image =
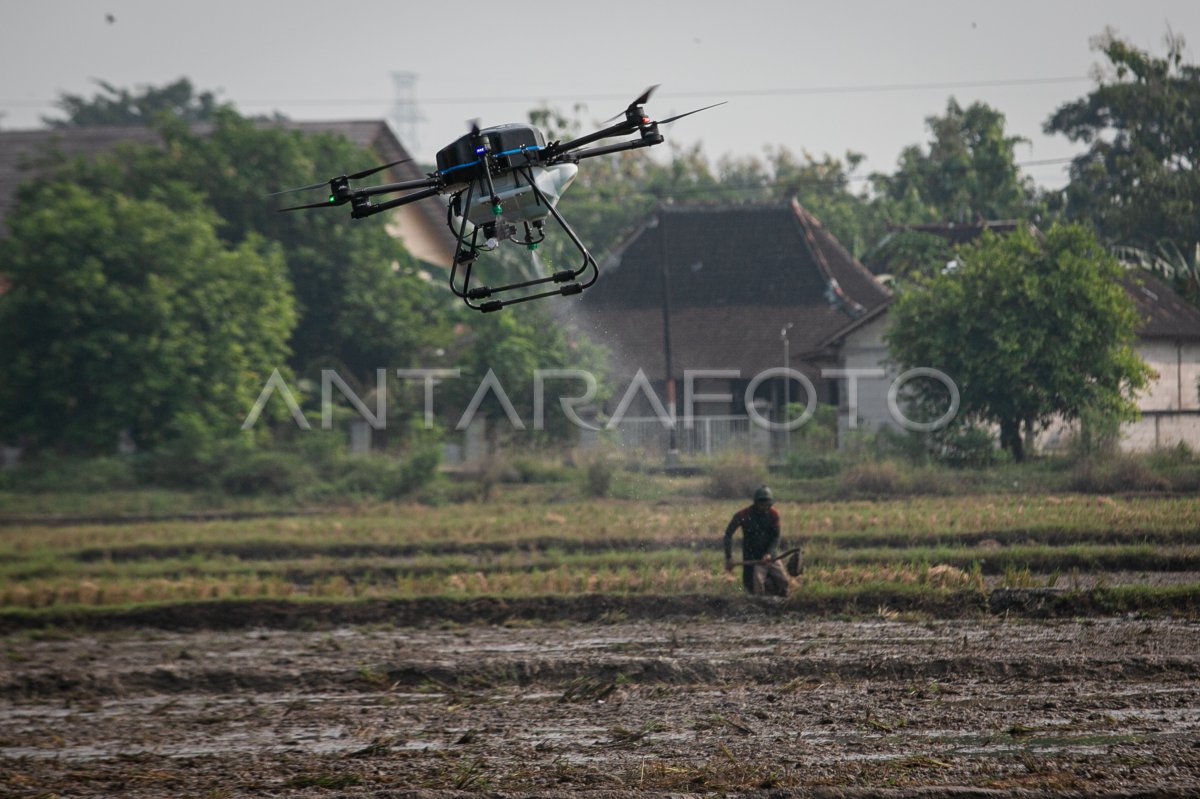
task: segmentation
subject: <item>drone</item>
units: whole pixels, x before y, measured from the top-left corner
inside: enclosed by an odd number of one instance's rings
[[[451,290],[472,309],[487,313],[510,305],[548,297],[578,295],[596,282],[599,273],[596,261],[555,206],[575,178],[580,160],[653,146],[665,141],[658,127],[725,103],[718,103],[661,120],[653,120],[642,109],[658,86],[651,86],[622,112],[604,122],[601,130],[566,141],[547,142],[542,130],[531,124],[515,123],[482,128],[472,122],[470,132],[437,152],[436,170],[419,179],[357,188],[350,184],[406,161],[398,161],[307,186],[276,192],[270,196],[329,187],[326,200],[284,208],[280,212],[349,205],[352,219],[360,219],[430,197],[445,195],[447,207],[447,225],[456,240],[449,281]],[[545,239],[547,219],[553,219],[578,250],[581,260],[575,268],[558,270],[549,275],[493,287],[472,282],[472,267],[481,254],[495,250],[506,240],[533,250]],[[589,146],[604,139],[637,133],[639,138],[605,145]],[[376,202],[372,198],[402,192],[409,193]]]

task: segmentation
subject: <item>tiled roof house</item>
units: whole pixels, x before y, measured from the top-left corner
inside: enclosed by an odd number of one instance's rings
[[[641,370],[664,401],[673,392],[679,414],[688,372],[723,370],[737,375],[696,381],[697,393],[730,393],[730,402],[710,402],[694,409],[696,415],[745,414],[745,389],[759,374],[784,366],[784,335],[787,339],[788,365],[811,378],[819,402],[837,401],[836,385],[820,379],[820,366],[806,355],[859,315],[871,313],[887,302],[890,295],[809,212],[793,201],[760,205],[661,205],[602,262],[600,280],[573,304],[571,319],[611,352],[611,381],[620,391]],[[753,398],[777,409],[782,405],[781,377],[764,380]],[[806,402],[803,392],[793,383],[791,402]],[[667,349],[674,389],[667,386]]]

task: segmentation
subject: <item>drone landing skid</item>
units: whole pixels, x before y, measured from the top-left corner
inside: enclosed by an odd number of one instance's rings
[[[533,247],[543,238],[534,239],[529,223],[525,223],[525,240],[517,239],[515,231],[503,237],[504,227],[511,227],[499,213],[495,221],[477,226],[468,235],[466,209],[470,208],[478,182],[472,181],[466,189],[466,199],[462,206],[464,212],[456,233],[456,252],[451,268],[450,285],[453,293],[463,299],[468,307],[485,313],[499,310],[507,306],[554,296],[569,296],[578,294],[595,283],[598,277],[598,269],[595,259],[549,198],[540,189],[531,169],[527,168],[516,171],[527,180],[528,190],[532,192],[537,202],[568,236],[583,258],[578,268],[560,270],[543,277],[492,287],[480,285],[472,286],[472,268],[480,250],[489,249],[478,242],[481,231],[493,242],[503,238]],[[458,268],[463,267],[462,287],[456,285]],[[548,290],[528,290],[551,285],[557,286]],[[539,232],[544,224],[540,219],[536,224]]]

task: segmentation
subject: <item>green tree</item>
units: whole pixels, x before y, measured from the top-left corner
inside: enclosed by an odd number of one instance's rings
[[[181,214],[161,200],[134,200],[111,191],[96,191],[66,184],[50,184],[27,192],[9,218],[11,233],[0,252],[11,287],[0,299],[0,346],[6,354],[0,361],[0,439],[20,441],[30,447],[89,453],[113,451],[123,433],[139,446],[150,447],[199,430],[236,432],[272,370],[286,365],[288,336],[296,319],[280,248],[252,236],[236,246],[227,246],[215,235],[216,217],[193,206]]]
[[[457,343],[457,351],[451,354],[452,363],[463,371],[461,379],[450,381],[438,394],[445,397],[452,416],[445,419],[448,428],[457,425],[488,371],[492,371],[526,430],[512,434],[532,441],[567,440],[574,436],[571,424],[563,415],[556,397],[582,397],[587,387],[582,379],[575,378],[547,381],[544,390],[544,431],[536,431],[534,410],[535,370],[580,370],[593,376],[598,384],[593,403],[598,405],[609,395],[605,383],[605,352],[580,334],[570,324],[554,318],[548,304],[530,303],[517,311],[482,315],[463,310],[469,330]],[[498,424],[503,430],[508,424],[507,416],[495,392],[488,391],[476,412],[489,420],[489,429],[494,436]]]
[[[291,213],[276,213],[278,204],[263,197],[269,190],[314,183],[314,177],[341,174],[371,165],[377,157],[334,135],[309,135],[247,120],[228,107],[215,111],[213,126],[200,133],[180,120],[161,116],[155,124],[164,142],[160,145],[127,145],[87,162],[65,164],[57,179],[98,191],[114,190],[133,198],[153,199],[169,188],[183,188],[171,200],[181,213],[217,212],[217,234],[232,247],[258,235],[280,243],[294,291],[299,319],[291,340],[292,366],[297,372],[311,376],[322,366],[346,370],[362,380],[372,380],[377,367],[404,367],[448,335],[444,317],[451,300],[442,285],[423,280],[419,264],[388,231],[380,219],[351,221],[343,208]]]
[[[877,270],[884,270],[896,281],[895,285],[902,286],[913,278],[931,277],[944,270],[956,258],[954,245],[944,237],[920,231],[908,230],[896,230],[885,236],[872,251],[864,255],[863,260],[870,267]]]
[[[1022,176],[1015,160],[1015,147],[1027,140],[1005,134],[1005,115],[979,101],[964,109],[951,97],[944,116],[931,116],[926,121],[932,136],[927,151],[914,144],[901,153],[896,173],[890,175],[876,174],[873,178],[877,192],[905,210],[905,222],[970,221],[978,215],[989,220],[1028,217],[1035,206],[1035,191],[1031,180]]]
[[[888,220],[878,203],[871,202],[864,187],[856,193],[852,184],[860,178],[854,174],[865,157],[850,150],[841,160],[826,154],[819,160],[806,151],[798,157],[786,147],[768,148],[765,159],[723,157],[718,164],[719,183],[713,194],[727,201],[766,200],[786,201],[794,198],[807,210],[814,214],[856,258],[884,234]]]
[[[196,93],[190,81],[184,77],[163,87],[144,87],[140,94],[118,88],[104,81],[96,81],[103,91],[89,99],[80,95],[62,94],[55,105],[66,115],[66,119],[43,117],[43,123],[55,128],[131,125],[147,125],[164,115],[191,123],[211,121],[219,108],[223,107],[212,92]]]
[[[892,357],[905,367],[933,367],[947,374],[959,387],[963,419],[998,424],[1003,445],[1018,461],[1024,457],[1021,424],[1028,433],[1057,415],[1072,421],[1087,411],[1115,418],[1132,418],[1136,413],[1133,395],[1147,384],[1151,371],[1132,349],[1137,321],[1133,303],[1119,282],[1123,270],[1086,227],[1073,225],[1053,227],[1042,241],[1023,229],[1000,238],[987,232],[980,241],[963,250],[959,267],[949,272],[934,274],[902,294],[894,305],[887,340]],[[924,387],[926,397],[941,386]]]
[[[1184,37],[1167,35],[1165,57],[1157,57],[1134,47],[1109,29],[1092,44],[1108,58],[1109,69],[1099,77],[1098,86],[1086,96],[1059,107],[1044,125],[1046,133],[1061,133],[1074,142],[1085,143],[1089,148],[1072,162],[1066,196],[1066,212],[1070,218],[1090,222],[1108,243],[1136,247],[1151,253],[1175,253],[1190,258],[1200,244],[1200,66],[1183,63]]]

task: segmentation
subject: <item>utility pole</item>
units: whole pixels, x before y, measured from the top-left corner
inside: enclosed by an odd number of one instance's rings
[[[669,250],[664,216],[660,205],[657,216],[657,222],[659,229],[660,257],[665,368],[665,386],[667,397],[666,403],[671,417],[671,424],[668,430],[668,449],[666,455],[666,466],[671,467],[677,464],[679,455],[677,447],[675,385],[673,375],[670,320],[671,309],[669,267],[668,260]]]
[[[790,369],[790,362],[788,330],[794,326],[792,322],[788,322],[785,326],[781,328],[780,335],[783,344],[784,382],[784,397],[783,420],[785,424],[785,438],[784,457],[785,463],[790,456],[791,444],[791,430],[788,417],[790,402],[790,375],[786,370]]]

